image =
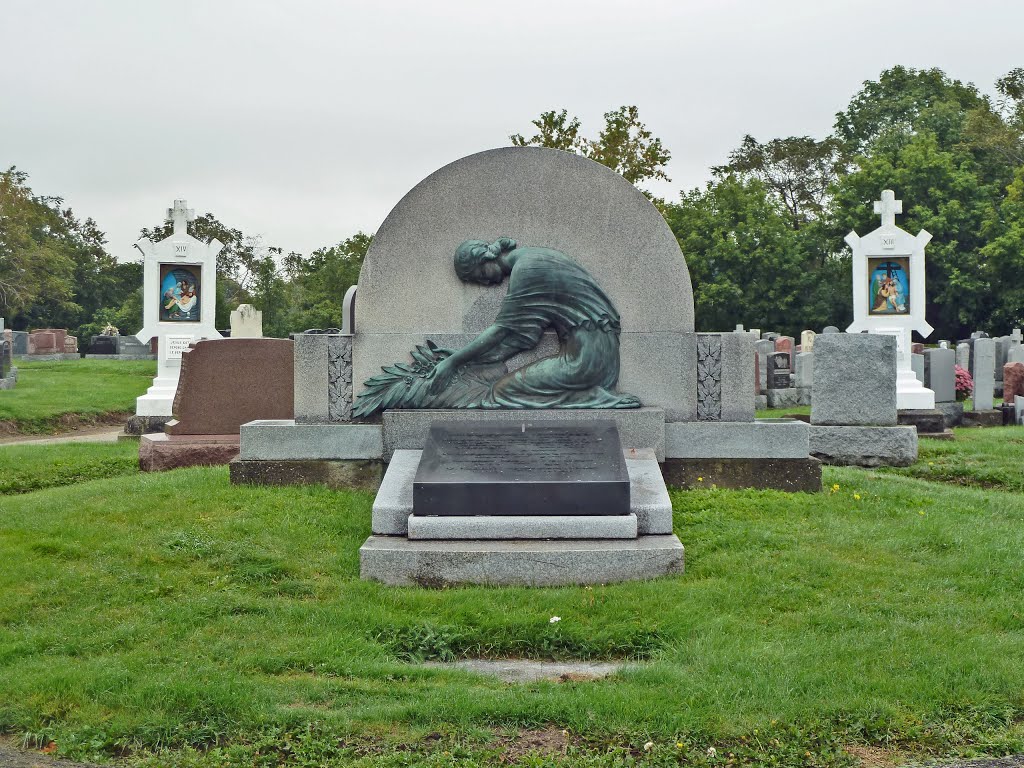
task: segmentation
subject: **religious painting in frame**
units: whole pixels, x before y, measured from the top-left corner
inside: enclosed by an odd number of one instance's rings
[[[201,268],[197,266],[176,264],[160,264],[160,289],[159,322],[199,322],[201,317],[200,313],[201,285]]]
[[[873,316],[886,315],[910,315],[910,303],[909,256],[885,256],[883,257],[868,257],[868,314]]]

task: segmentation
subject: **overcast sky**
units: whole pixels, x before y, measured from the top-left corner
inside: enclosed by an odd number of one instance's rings
[[[120,259],[138,258],[131,246],[142,227],[157,224],[175,196],[268,243],[305,253],[363,230],[372,233],[407,190],[436,168],[467,154],[507,144],[510,132],[531,133],[531,120],[547,109],[565,108],[582,118],[584,134],[596,135],[605,112],[629,103],[672,153],[668,182],[649,185],[656,194],[675,199],[681,190],[701,185],[747,132],[762,140],[791,135],[823,136],[860,85],[890,66],[937,67],[990,93],[995,79],[1023,63],[1024,4],[1018,0],[750,2],[677,0],[673,2],[384,0],[380,2],[306,1],[0,0],[0,166],[26,170],[35,193],[63,196],[80,217],[94,217]]]

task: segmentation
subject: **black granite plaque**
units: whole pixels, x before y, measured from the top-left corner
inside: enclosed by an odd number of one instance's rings
[[[426,516],[489,515],[614,515],[630,513],[629,479],[615,422],[598,420],[585,422],[556,421],[524,422],[440,422],[432,425],[413,484],[413,514]]]
[[[117,354],[117,348],[116,337],[112,336],[97,335],[91,337],[89,347],[89,354],[103,354],[112,355]]]

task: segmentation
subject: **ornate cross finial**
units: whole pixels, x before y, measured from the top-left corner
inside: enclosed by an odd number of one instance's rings
[[[880,201],[874,201],[873,208],[874,214],[880,214],[882,226],[895,226],[895,214],[899,213],[902,214],[902,200],[896,200],[893,190],[883,190]]]
[[[187,208],[187,201],[182,199],[176,199],[172,208],[167,209],[166,221],[173,222],[173,233],[176,235],[187,234],[187,222],[191,222],[195,220],[195,214],[193,209]]]

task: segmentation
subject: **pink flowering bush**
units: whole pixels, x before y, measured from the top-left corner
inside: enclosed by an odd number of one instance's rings
[[[955,391],[957,400],[960,401],[966,400],[973,392],[974,386],[973,380],[970,373],[959,365],[954,365],[955,383]]]

